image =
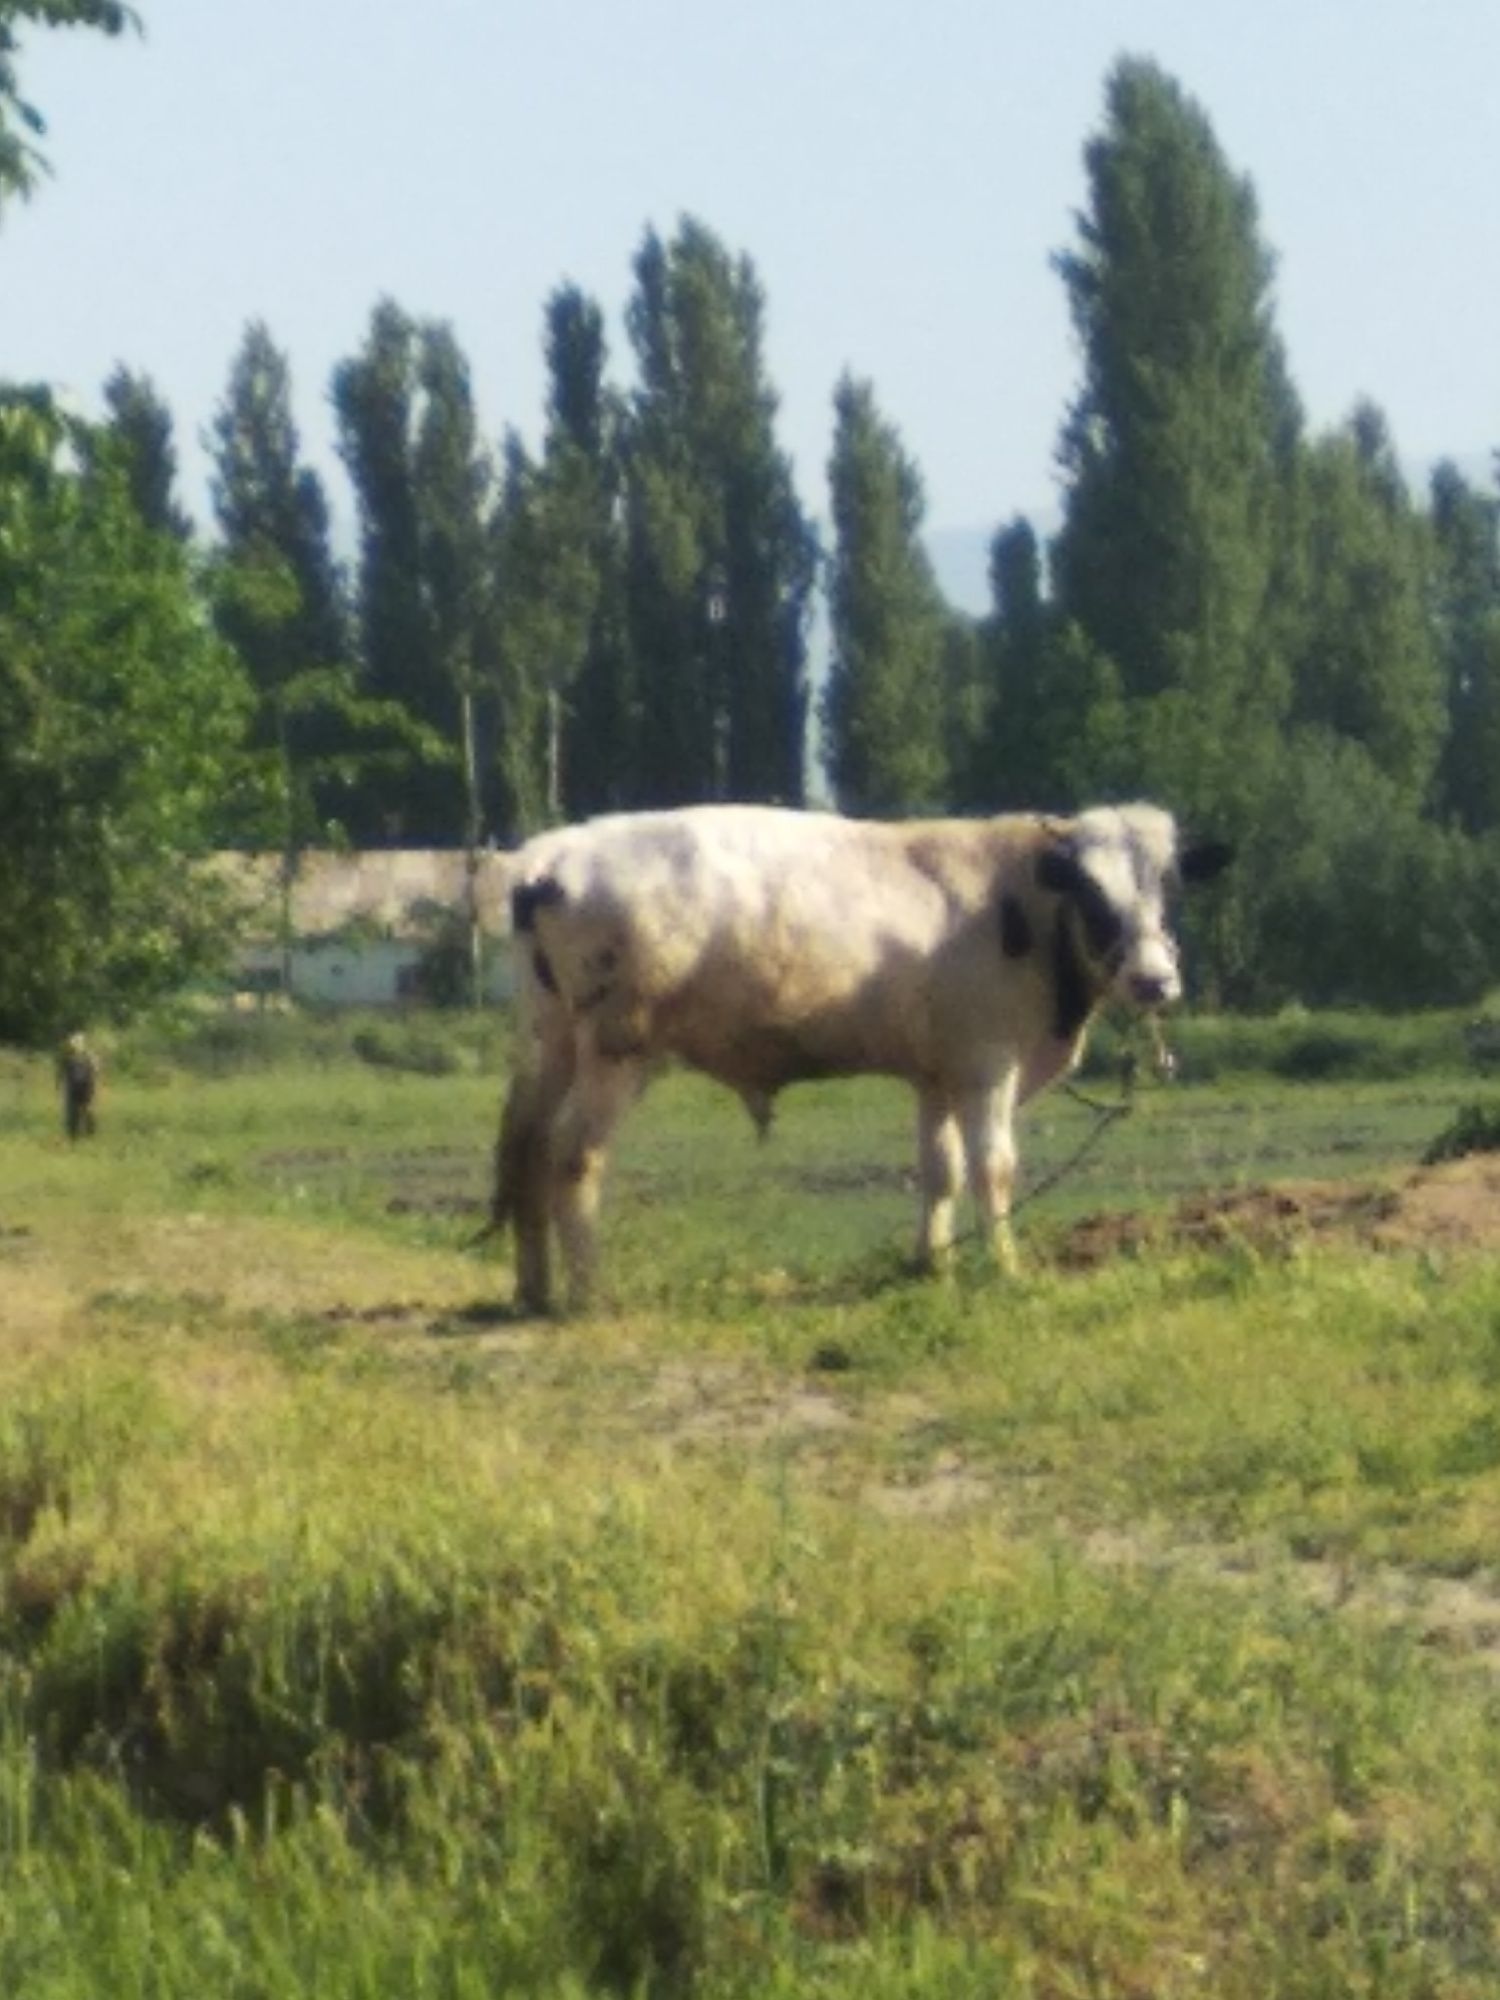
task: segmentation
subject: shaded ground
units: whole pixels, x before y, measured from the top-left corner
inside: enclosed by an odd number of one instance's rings
[[[1114,1257],[1181,1248],[1212,1248],[1238,1242],[1262,1252],[1286,1252],[1305,1241],[1331,1237],[1365,1243],[1379,1250],[1500,1252],[1500,1154],[1477,1154],[1374,1183],[1330,1181],[1282,1183],[1200,1192],[1161,1213],[1101,1212],[1083,1218],[1054,1239],[1048,1257],[1064,1268],[1089,1269]]]

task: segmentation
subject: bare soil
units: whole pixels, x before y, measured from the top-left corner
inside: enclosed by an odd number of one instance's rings
[[[1241,1243],[1261,1253],[1287,1253],[1308,1241],[1340,1239],[1382,1251],[1500,1252],[1500,1155],[1484,1153],[1417,1169],[1382,1182],[1302,1181],[1198,1192],[1160,1213],[1100,1212],[1083,1218],[1056,1237],[1047,1256],[1064,1269],[1086,1269],[1120,1256]]]

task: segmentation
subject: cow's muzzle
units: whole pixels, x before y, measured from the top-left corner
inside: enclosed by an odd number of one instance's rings
[[[1177,997],[1178,983],[1173,976],[1158,973],[1138,972],[1130,975],[1129,984],[1130,997],[1137,1006],[1149,1011],[1156,1010],[1168,1004]]]

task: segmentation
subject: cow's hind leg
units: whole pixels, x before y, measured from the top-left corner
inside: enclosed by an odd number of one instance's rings
[[[551,1298],[549,1243],[552,1130],[572,1076],[571,1052],[561,1042],[540,1050],[539,1060],[515,1073],[505,1100],[497,1146],[491,1221],[496,1230],[514,1224],[515,1233],[518,1301],[524,1310],[541,1314],[549,1309]]]
[[[963,1181],[963,1152],[953,1107],[945,1094],[924,1089],[920,1094],[918,1123],[919,1161],[922,1206],[916,1253],[918,1266],[934,1272],[950,1262],[954,1235],[955,1203]]]
[[[981,1226],[997,1264],[1009,1273],[1018,1268],[1010,1215],[1017,1158],[1013,1129],[1017,1079],[1013,1073],[998,1085],[973,1092],[962,1101],[961,1115],[971,1191],[979,1214]]]
[[[580,1057],[575,1077],[555,1121],[551,1167],[553,1211],[567,1269],[570,1307],[585,1310],[591,1300],[597,1265],[598,1216],[609,1139],[642,1087],[643,1073],[639,1063],[629,1059],[610,1059],[591,1052]]]

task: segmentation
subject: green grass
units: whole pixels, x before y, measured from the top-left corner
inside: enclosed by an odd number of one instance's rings
[[[531,1326],[505,1315],[506,1262],[462,1248],[480,1221],[496,1107],[499,1037],[429,1024],[387,1024],[375,1057],[329,1023],[191,1037],[182,1067],[168,1038],[113,1052],[98,1141],[68,1149],[40,1065],[0,1070],[0,1992],[31,1996],[699,1996],[934,1997],[1480,2000],[1500,1984],[1500,1595],[1500,1266],[1441,1248],[1377,1255],[1352,1243],[1140,1249],[1083,1273],[1051,1261],[1058,1235],[1084,1210],[1166,1206],[1183,1189],[1405,1169],[1475,1092],[1456,1063],[1380,1081],[1297,1083],[1224,1067],[1214,1082],[1154,1092],[1023,1219],[1024,1276],[1005,1282],[968,1253],[947,1285],[909,1277],[911,1112],[903,1092],[865,1084],[794,1093],[764,1148],[732,1103],[686,1077],[665,1080],[625,1131],[610,1192],[610,1305],[589,1321]],[[1027,1120],[1022,1158],[1035,1173],[1075,1151],[1090,1114],[1053,1097]]]

